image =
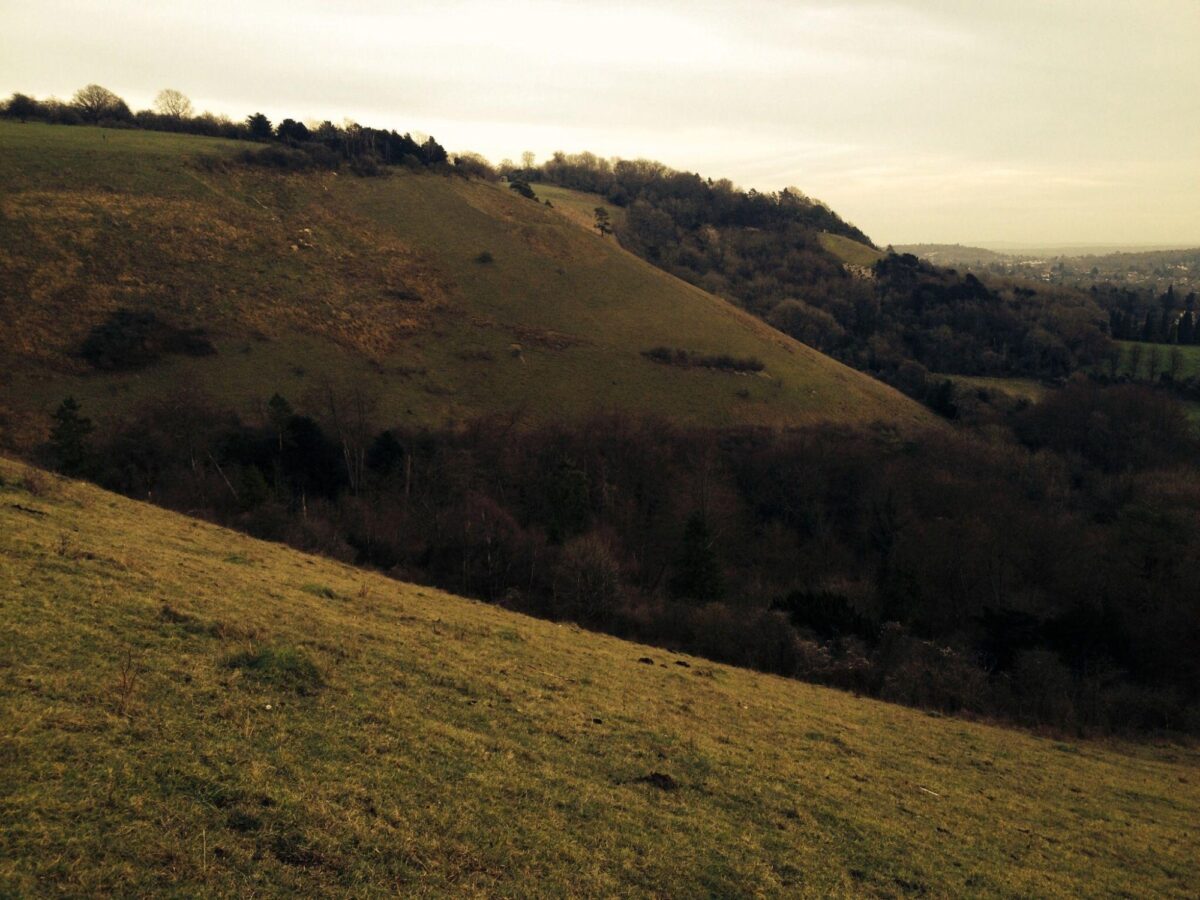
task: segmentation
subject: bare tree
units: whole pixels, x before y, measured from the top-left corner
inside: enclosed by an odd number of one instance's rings
[[[128,107],[122,99],[111,91],[97,84],[90,84],[75,93],[72,103],[84,120],[95,123],[107,118],[121,117],[128,112]]]
[[[170,88],[165,88],[158,93],[154,102],[154,109],[161,115],[179,119],[191,118],[194,113],[194,107],[189,98],[180,91]]]

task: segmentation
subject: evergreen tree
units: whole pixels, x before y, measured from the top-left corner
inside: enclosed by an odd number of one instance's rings
[[[268,419],[276,435],[278,450],[282,453],[284,436],[287,425],[293,414],[293,410],[289,403],[279,393],[275,393],[267,403],[267,413]]]
[[[1182,345],[1192,344],[1195,336],[1194,334],[1195,326],[1193,313],[1190,311],[1186,311],[1180,320],[1178,328],[1178,343]]]
[[[1180,344],[1194,343],[1195,339],[1195,319],[1191,311],[1187,311],[1180,320]]]
[[[272,124],[267,116],[261,113],[256,113],[249,116],[246,121],[247,126],[250,138],[254,140],[265,141],[269,141],[273,139],[274,135]]]
[[[1141,340],[1144,342],[1153,342],[1156,337],[1155,317],[1152,310],[1148,310],[1146,314],[1141,333]]]
[[[50,454],[55,468],[65,474],[78,476],[83,474],[89,466],[91,452],[88,437],[95,428],[90,420],[80,414],[80,407],[73,397],[67,397],[53,415],[54,423],[51,430],[49,445]]]
[[[696,511],[688,519],[685,526],[680,553],[676,563],[676,571],[670,585],[672,591],[676,596],[703,602],[720,600],[725,594],[724,581],[714,547],[714,540],[705,517]]]

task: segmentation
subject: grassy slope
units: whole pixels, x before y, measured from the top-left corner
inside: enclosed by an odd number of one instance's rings
[[[529,618],[313,558],[74,483],[58,481],[0,459],[0,822],[0,893],[291,895],[335,892],[525,895],[844,895],[1189,895],[1200,878],[1200,756],[1194,748],[1067,743],[915,712],[808,685],[719,666]],[[273,671],[230,667],[237,653],[296,650],[318,666],[326,684],[304,695],[266,677]],[[675,779],[675,791],[638,780],[653,772]]]
[[[947,375],[953,382],[961,387],[971,389],[998,390],[1017,398],[1022,398],[1033,403],[1041,402],[1050,388],[1036,379],[977,376]]]
[[[501,186],[406,172],[375,180],[333,175],[283,176],[248,170],[206,172],[188,163],[198,154],[230,154],[239,146],[191,137],[0,122],[0,327],[0,359],[12,378],[0,387],[20,409],[44,411],[72,392],[89,408],[119,408],[193,384],[241,405],[251,405],[278,390],[295,401],[326,378],[363,387],[377,397],[379,419],[437,423],[487,412],[522,410],[534,418],[580,415],[607,408],[666,415],[683,422],[788,424],[821,421],[929,423],[929,415],[902,395],[774,331],[731,306],[648,265],[552,210],[516,196]],[[203,326],[214,332],[219,355],[200,359],[174,357],[139,374],[94,375],[70,355],[91,326],[119,307],[155,308],[174,324]],[[767,375],[754,377],[665,367],[642,358],[641,351],[658,344],[763,359]],[[486,249],[495,262],[474,261]]]
[[[590,231],[594,229],[596,207],[603,207],[609,212],[611,224],[615,227],[623,222],[625,213],[624,209],[615,205],[599,194],[584,192],[544,183],[536,183],[532,185],[539,200],[549,200],[561,214]]]
[[[845,237],[829,233],[821,233],[818,237],[823,248],[845,264],[866,267],[870,267],[884,257],[884,253],[874,248]]]

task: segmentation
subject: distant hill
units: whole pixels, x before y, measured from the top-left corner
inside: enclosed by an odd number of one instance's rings
[[[499,411],[544,419],[611,409],[660,414],[685,423],[927,422],[928,414],[893,390],[791,339],[722,300],[661,271],[551,209],[518,196],[500,184],[399,170],[387,177],[361,178],[346,174],[280,174],[231,162],[245,144],[182,135],[5,122],[0,124],[0,206],[6,238],[0,261],[0,355],[10,421],[47,412],[69,393],[91,410],[118,411],[147,398],[194,386],[245,409],[278,391],[293,400],[350,385],[368,396],[380,420],[441,424]],[[643,354],[658,346],[685,350],[698,359],[721,356],[761,361],[762,372],[740,375],[701,366],[662,365]],[[141,329],[131,366],[119,359],[131,328]],[[90,339],[94,351],[92,364],[80,356]]]
[[[919,244],[894,247],[897,252],[910,253],[937,265],[961,268],[998,275],[1013,276],[1077,288],[1089,288],[1093,285],[1108,284],[1119,288],[1152,294],[1172,286],[1183,294],[1200,289],[1200,248],[1191,247],[1127,250],[1081,245],[1053,248],[1014,248],[1006,250],[941,244]]]
[[[0,895],[451,895],[898,896],[1191,896],[1199,879],[1200,758],[1193,747],[1061,741],[939,717],[536,620],[299,553],[0,460],[0,723]]]
[[[1006,259],[1006,254],[983,248],[953,244],[914,244],[910,245],[894,245],[894,252],[912,254],[934,264],[951,267],[972,264],[981,264]]]

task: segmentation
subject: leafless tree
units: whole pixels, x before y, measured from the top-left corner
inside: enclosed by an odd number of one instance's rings
[[[78,111],[81,117],[86,121],[94,123],[103,119],[119,115],[122,110],[127,108],[123,100],[111,91],[97,84],[90,84],[78,90],[73,97],[72,104]]]
[[[158,93],[154,102],[154,108],[159,114],[178,119],[184,119],[191,118],[194,113],[194,106],[188,97],[176,89],[166,88]]]

